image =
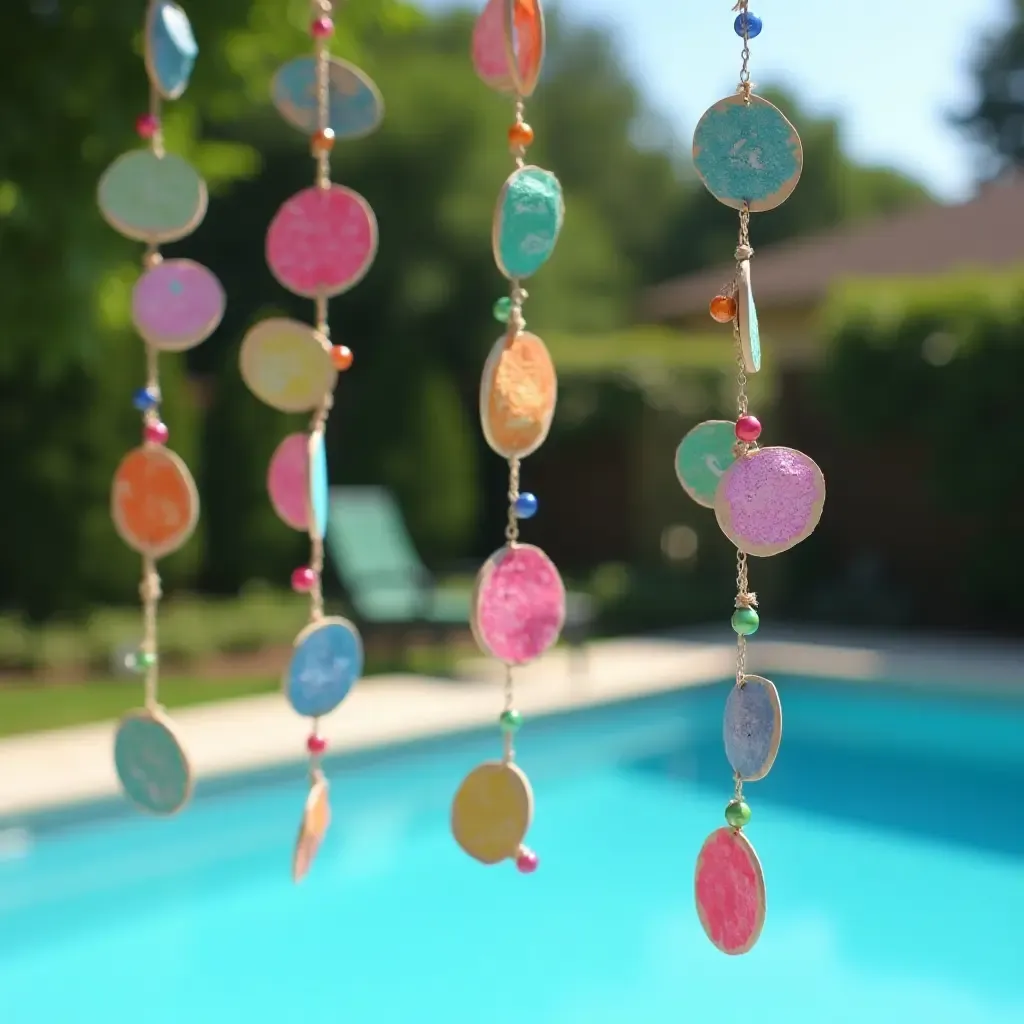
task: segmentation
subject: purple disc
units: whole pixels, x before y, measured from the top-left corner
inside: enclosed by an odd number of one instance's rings
[[[825,498],[825,482],[821,470],[809,457],[794,449],[783,447],[753,449],[735,462],[722,476],[715,497],[716,518],[723,532],[739,550],[753,556],[771,556],[792,548],[810,535],[820,519]]]

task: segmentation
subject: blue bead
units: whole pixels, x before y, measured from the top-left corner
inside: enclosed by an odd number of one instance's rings
[[[133,396],[133,404],[136,409],[143,412],[155,408],[158,404],[159,400],[157,392],[151,388],[141,388],[136,391]]]
[[[533,517],[537,511],[538,507],[538,501],[535,495],[530,492],[524,492],[519,494],[514,504],[514,512],[517,518],[526,519]]]
[[[734,31],[740,38],[744,37],[744,29],[746,26],[746,36],[749,40],[755,38],[761,33],[763,25],[761,19],[752,13],[746,12],[738,15],[734,22]]]

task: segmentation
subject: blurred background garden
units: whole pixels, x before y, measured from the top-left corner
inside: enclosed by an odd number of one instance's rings
[[[1019,634],[1024,489],[1024,186],[1013,169],[1024,157],[1024,2],[1017,0],[971,46],[973,93],[946,115],[976,158],[977,186],[951,204],[925,177],[866,162],[848,150],[842,120],[822,113],[788,81],[754,80],[797,124],[807,153],[801,186],[785,207],[754,220],[755,267],[766,366],[751,386],[766,440],[811,452],[829,480],[830,498],[819,531],[787,557],[756,564],[756,587],[772,620],[871,628]],[[611,636],[726,621],[733,597],[732,552],[709,513],[688,501],[674,478],[674,447],[698,420],[732,414],[733,357],[730,332],[707,317],[707,303],[728,277],[736,217],[706,194],[689,167],[688,138],[701,104],[683,121],[659,109],[611,27],[586,21],[584,9],[553,9],[548,14],[549,52],[542,82],[527,114],[538,139],[530,154],[563,181],[568,218],[552,263],[531,283],[527,320],[550,347],[560,374],[560,398],[550,442],[524,465],[523,485],[540,497],[540,512],[524,529],[593,601],[595,632]],[[136,0],[6,0],[0,11],[0,536],[0,733],[112,717],[137,700],[137,690],[112,677],[112,660],[138,637],[138,559],[116,536],[108,516],[111,475],[140,430],[130,397],[143,378],[143,352],[128,313],[141,253],[102,222],[93,200],[99,174],[136,141],[132,126],[146,99]],[[424,8],[391,0],[352,0],[339,16],[334,51],[366,68],[386,98],[381,131],[335,152],[335,177],[367,197],[380,220],[380,255],[362,286],[331,304],[335,338],[355,351],[354,367],[340,380],[328,434],[332,485],[378,485],[394,496],[418,557],[440,584],[464,582],[502,538],[506,468],[481,439],[476,409],[481,364],[500,330],[491,310],[503,287],[488,250],[494,198],[511,165],[503,143],[510,107],[476,81],[467,54],[475,11]],[[274,69],[308,46],[306,0],[220,0],[188,10],[202,51],[188,95],[165,112],[168,146],[198,165],[212,188],[209,215],[194,236],[166,250],[210,266],[226,287],[229,309],[216,335],[186,356],[160,360],[170,444],[193,467],[203,503],[199,530],[184,550],[161,564],[166,596],[160,637],[169,705],[269,689],[307,609],[286,587],[307,543],[275,517],[265,490],[267,462],[282,436],[303,426],[258,403],[238,376],[238,347],[248,326],[273,313],[308,318],[309,308],[276,285],[264,263],[263,235],[278,206],[312,176],[304,141],[271,110],[267,89]],[[369,670],[408,668],[442,674],[470,641],[457,631],[442,645],[384,641],[369,648]],[[343,572],[330,574],[329,601],[344,610],[353,598]],[[808,27],[808,46],[820,46],[820,28]]]

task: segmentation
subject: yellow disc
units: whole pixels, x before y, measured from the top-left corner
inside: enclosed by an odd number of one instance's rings
[[[281,412],[294,413],[310,411],[318,406],[326,393],[333,390],[337,375],[328,351],[313,328],[307,324],[284,318],[272,318],[259,323],[250,330],[243,340],[240,352],[241,375],[249,388],[260,400]]]
[[[533,794],[528,780],[523,772],[513,763],[487,762],[472,770],[462,783],[453,801],[451,813],[451,827],[455,839],[467,854],[485,864],[494,864],[516,856],[531,823],[533,811]]]
[[[293,856],[292,874],[294,883],[301,882],[310,869],[330,824],[331,818],[328,782],[318,773],[314,780],[307,798]]]

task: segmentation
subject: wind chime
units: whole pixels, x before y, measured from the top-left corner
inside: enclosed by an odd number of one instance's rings
[[[532,873],[539,864],[537,855],[523,844],[533,816],[533,796],[529,780],[515,762],[514,738],[523,721],[514,701],[513,668],[538,658],[556,642],[565,620],[565,590],[557,569],[542,549],[520,542],[520,521],[536,514],[538,503],[534,494],[520,490],[521,460],[539,448],[549,431],[556,403],[557,381],[554,365],[542,340],[526,330],[523,308],[528,295],[522,284],[551,257],[565,215],[561,187],[554,174],[525,161],[535,134],[525,120],[525,102],[536,86],[544,53],[544,22],[539,0],[489,0],[472,34],[472,60],[478,76],[491,88],[514,99],[514,119],[506,137],[516,167],[501,188],[493,220],[492,247],[497,267],[510,284],[509,295],[495,302],[494,317],[507,325],[485,362],[480,389],[480,416],[486,443],[508,463],[508,513],[504,545],[488,558],[478,574],[471,608],[471,627],[480,649],[505,664],[504,707],[498,719],[503,738],[503,757],[477,766],[461,783],[451,807],[451,827],[456,841],[467,854],[486,865],[512,860],[521,873]]]
[[[748,0],[735,5],[734,31],[742,40],[742,60],[738,92],[714,104],[700,119],[694,134],[693,157],[698,175],[716,200],[740,212],[735,277],[710,304],[710,314],[717,322],[732,325],[738,363],[736,420],[702,422],[683,438],[676,455],[676,470],[683,488],[697,503],[714,509],[718,525],[737,549],[737,591],[731,623],[737,639],[735,684],[727,700],[723,728],[726,753],[733,771],[734,792],[725,809],[726,827],[713,831],[703,845],[696,863],[695,896],[699,919],[710,941],[725,954],[742,954],[752,949],[761,934],[766,912],[766,886],[759,860],[744,831],[752,815],[742,787],[768,775],[781,740],[782,716],[778,693],[772,681],[746,671],[747,642],[760,626],[756,596],[748,586],[748,556],[765,557],[782,553],[809,537],[819,522],[825,498],[825,480],[818,466],[805,454],[787,447],[759,447],[762,424],[748,409],[747,377],[761,369],[761,351],[751,272],[750,215],[775,209],[793,193],[801,173],[804,153],[796,130],[775,106],[753,93],[749,70],[749,41],[762,32],[762,21],[748,11]]]
[[[136,131],[148,145],[120,156],[100,178],[97,203],[104,218],[120,234],[145,244],[143,271],[132,292],[132,321],[146,348],[146,382],[134,395],[134,404],[141,414],[143,443],[125,456],[115,472],[110,506],[115,527],[126,544],[142,556],[143,639],[138,650],[127,656],[128,667],[145,675],[144,707],[126,715],[117,728],[114,752],[116,770],[126,795],[138,807],[157,814],[172,814],[185,805],[193,788],[189,760],[159,700],[158,607],[162,592],[157,560],[181,548],[194,531],[200,513],[195,481],[181,458],[166,446],[170,435],[161,415],[159,353],[183,352],[201,343],[216,329],[224,314],[225,298],[221,285],[211,271],[188,259],[163,259],[158,246],[188,237],[204,219],[208,201],[206,185],[195,169],[180,157],[165,151],[161,118],[162,101],[178,99],[186,89],[198,51],[186,12],[169,0],[151,0],[144,28],[145,65],[150,83],[150,109],[136,120]]]
[[[240,352],[240,371],[248,387],[261,401],[284,413],[311,413],[308,431],[286,436],[272,456],[266,483],[273,508],[286,525],[309,534],[310,562],[292,572],[292,589],[309,596],[309,624],[298,634],[283,680],[284,693],[295,711],[311,720],[307,743],[310,785],[293,857],[292,876],[296,883],[306,876],[330,823],[329,788],[320,762],[327,744],[319,729],[319,720],[339,705],[363,672],[363,650],[359,633],[349,620],[324,614],[322,575],[329,500],[325,432],[338,373],[350,369],[354,355],[344,344],[332,344],[327,301],[353,288],[369,270],[377,251],[377,224],[372,209],[361,195],[331,181],[330,155],[336,140],[360,138],[375,130],[383,117],[383,104],[377,88],[361,70],[330,55],[329,46],[334,30],[331,0],[314,0],[309,28],[314,55],[294,59],[279,69],[272,83],[273,102],[285,121],[308,136],[316,173],[313,185],[288,199],[271,222],[266,239],[266,260],[276,280],[290,292],[314,301],[314,324],[278,317],[258,323],[245,335]]]

